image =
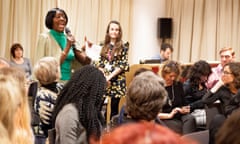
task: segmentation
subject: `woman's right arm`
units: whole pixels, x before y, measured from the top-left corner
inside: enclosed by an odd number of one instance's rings
[[[211,89],[211,90],[206,93],[203,97],[202,100],[204,104],[211,104],[215,102],[215,101],[219,99],[220,96],[219,96],[218,92],[220,88],[224,85],[224,82],[220,79]]]
[[[178,113],[180,110],[180,108],[175,108],[169,113],[159,113],[158,116],[160,119],[172,119],[176,113]]]

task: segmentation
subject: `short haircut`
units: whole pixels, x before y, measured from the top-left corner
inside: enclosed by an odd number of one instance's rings
[[[14,43],[11,47],[10,52],[12,57],[15,58],[15,51],[18,47],[19,48],[23,51],[23,48],[21,44],[19,43]]]
[[[145,120],[149,121],[154,120],[157,116],[158,113],[161,112],[162,107],[166,101],[167,93],[164,87],[164,82],[161,78],[151,71],[145,71],[147,72],[143,72],[136,76],[134,78],[130,84],[130,85],[127,91],[126,100],[126,110],[131,117],[135,120]]]
[[[235,54],[235,52],[233,48],[231,47],[224,47],[220,49],[219,54],[220,54],[225,51],[231,51],[231,55],[234,56]]]
[[[159,50],[166,51],[167,48],[170,48],[171,52],[173,52],[173,48],[172,45],[171,45],[167,43],[163,43],[161,46],[161,49]]]
[[[44,57],[37,61],[37,62],[34,67],[34,74],[36,78],[40,83],[44,85],[52,83],[58,79],[60,74],[60,71],[59,64],[56,58],[52,57]]]
[[[62,12],[65,16],[66,20],[66,25],[68,22],[68,17],[66,13],[63,9],[58,8],[54,8],[50,10],[49,10],[46,16],[45,21],[45,25],[48,29],[52,29],[53,27],[53,19],[55,16],[57,12],[58,11]]]

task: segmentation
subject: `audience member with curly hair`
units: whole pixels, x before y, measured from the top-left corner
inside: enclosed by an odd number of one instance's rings
[[[203,96],[207,93],[208,89],[206,85],[206,83],[210,74],[211,74],[211,66],[207,62],[203,60],[198,60],[200,61],[195,62],[190,69],[189,73],[188,74],[188,78],[186,82],[185,81],[183,85],[185,96],[185,100],[187,105],[190,105],[191,113],[195,118],[198,126],[202,126],[206,125],[206,113],[204,109],[204,104],[201,100]]]
[[[56,133],[56,137],[55,141],[57,144],[76,143],[88,143],[89,137],[92,136],[98,140],[100,136],[104,122],[104,118],[102,116],[101,109],[104,101],[103,98],[106,88],[106,80],[102,72],[95,67],[90,65],[87,65],[82,67],[74,73],[70,80],[66,83],[57,99],[57,100],[53,114],[53,123],[55,127]]]

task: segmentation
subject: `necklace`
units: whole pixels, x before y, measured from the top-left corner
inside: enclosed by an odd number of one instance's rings
[[[172,100],[169,95],[169,105],[172,106],[173,101],[174,103],[175,96],[174,89],[174,85],[172,85],[172,90],[171,88],[172,92]]]

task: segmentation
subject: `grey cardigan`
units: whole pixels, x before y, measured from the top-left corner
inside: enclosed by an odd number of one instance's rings
[[[58,114],[56,120],[55,124],[56,134],[56,138],[55,140],[56,144],[87,144],[86,130],[85,129],[79,121],[78,112],[76,108],[73,104],[66,104]]]

